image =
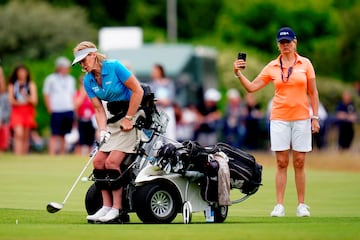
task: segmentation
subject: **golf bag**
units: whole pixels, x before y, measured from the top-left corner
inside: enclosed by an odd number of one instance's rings
[[[182,174],[186,173],[188,171],[197,171],[204,174],[201,184],[201,193],[204,200],[210,202],[217,202],[218,198],[218,180],[219,163],[211,157],[215,154],[222,152],[227,156],[230,175],[230,187],[238,189],[244,194],[251,195],[255,193],[261,184],[262,166],[256,162],[254,156],[244,151],[224,143],[218,143],[213,146],[202,146],[198,143],[193,141],[185,141],[180,145],[176,146],[170,143],[164,145],[159,151],[157,156],[158,160],[157,165],[162,169],[166,169],[167,172],[174,172]]]
[[[250,195],[254,194],[258,189],[261,184],[262,170],[262,166],[256,162],[255,158],[250,154],[244,151],[224,143],[218,143],[214,146],[210,147],[203,147],[196,143],[189,141],[183,144],[188,147],[189,151],[190,158],[196,161],[199,157],[204,155],[213,154],[217,152],[221,152],[225,153],[228,158],[228,162],[230,174],[230,182],[231,188],[235,188],[240,189],[241,192],[245,194]],[[206,173],[205,176],[209,176]]]
[[[255,158],[250,154],[244,151],[224,143],[219,143],[215,145],[217,149],[225,153],[229,159],[228,163],[230,171],[230,179],[231,187],[234,188],[240,189],[242,193],[249,195],[254,194],[258,189],[261,184],[262,178],[262,166],[256,162]]]

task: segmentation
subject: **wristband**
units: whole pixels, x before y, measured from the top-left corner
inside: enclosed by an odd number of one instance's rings
[[[126,115],[125,118],[131,121],[132,121],[134,117],[132,116]]]
[[[311,119],[314,119],[319,121],[320,120],[319,116],[311,116]]]

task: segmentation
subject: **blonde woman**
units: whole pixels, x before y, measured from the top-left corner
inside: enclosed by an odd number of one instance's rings
[[[310,216],[309,207],[304,203],[305,199],[305,184],[306,180],[305,171],[305,159],[306,153],[312,151],[312,133],[317,133],[320,129],[318,113],[319,105],[318,91],[316,85],[315,71],[309,59],[301,56],[296,52],[297,40],[295,33],[290,27],[282,27],[277,34],[277,45],[280,51],[280,55],[264,67],[262,71],[253,81],[249,81],[242,72],[247,62],[239,58],[233,62],[234,73],[244,88],[249,92],[254,92],[261,89],[271,82],[275,85],[275,94],[273,99],[270,117],[270,136],[271,148],[276,154],[277,166],[277,170],[275,179],[277,203],[270,215],[274,217],[281,217],[285,215],[284,201],[284,197],[287,179],[287,170],[289,163],[290,153],[292,153],[298,202],[296,213],[298,217]],[[310,118],[308,97],[309,96],[311,106],[314,111]]]
[[[100,132],[100,142],[105,142],[100,149],[93,161],[94,175],[96,179],[108,178],[117,179],[120,175],[120,165],[127,153],[133,153],[136,141],[136,136],[137,132],[133,126],[143,95],[143,90],[138,80],[122,63],[117,60],[108,60],[103,54],[99,53],[96,47],[92,42],[85,41],[78,44],[74,49],[74,60],[72,64],[80,64],[82,68],[86,73],[83,80],[83,84],[94,108],[97,125]],[[122,189],[121,182],[116,181],[110,186],[104,186],[100,181],[95,183],[102,193],[103,205],[95,214],[87,216],[87,221],[96,222],[108,223],[116,220],[124,222],[128,221],[128,216],[126,212],[122,207]],[[107,107],[111,116],[109,120],[102,101],[108,102]]]

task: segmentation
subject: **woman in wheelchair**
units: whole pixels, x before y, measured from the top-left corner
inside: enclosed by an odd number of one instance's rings
[[[98,127],[100,134],[100,150],[95,157],[93,163],[94,170],[93,172],[95,179],[111,179],[115,180],[110,183],[105,181],[99,181],[95,183],[97,188],[101,190],[103,202],[103,206],[95,214],[87,216],[87,221],[92,222],[108,223],[115,221],[125,222],[129,221],[128,214],[122,208],[122,183],[118,180],[121,173],[120,166],[127,153],[134,153],[137,136],[137,132],[133,125],[136,119],[139,114],[138,110],[141,103],[144,91],[136,77],[118,60],[112,60],[108,59],[102,54],[97,51],[96,45],[91,42],[85,41],[78,44],[74,49],[74,56],[73,65],[78,63],[86,73],[83,81],[85,89],[95,109],[95,114]],[[107,107],[103,106],[103,102],[107,102]],[[108,119],[114,119],[117,121],[108,121]]]

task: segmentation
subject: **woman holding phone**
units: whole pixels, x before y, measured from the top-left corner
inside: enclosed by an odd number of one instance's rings
[[[298,217],[310,216],[309,207],[304,203],[305,199],[305,187],[306,183],[305,166],[305,159],[306,153],[312,151],[312,133],[317,133],[320,129],[318,113],[319,104],[319,100],[314,69],[310,60],[300,55],[296,52],[297,40],[295,33],[290,27],[284,27],[279,29],[277,36],[277,44],[280,54],[277,58],[268,63],[254,80],[250,81],[242,72],[246,65],[246,60],[242,59],[235,60],[233,64],[233,68],[235,75],[245,89],[249,92],[255,92],[261,89],[271,82],[274,84],[275,90],[270,118],[270,134],[271,150],[276,153],[277,166],[277,170],[275,179],[277,203],[270,215],[273,217],[281,217],[285,215],[284,201],[284,197],[287,180],[287,169],[289,164],[290,154],[292,153],[293,164],[298,202],[296,213]],[[308,98],[313,111],[313,115],[310,118]]]

